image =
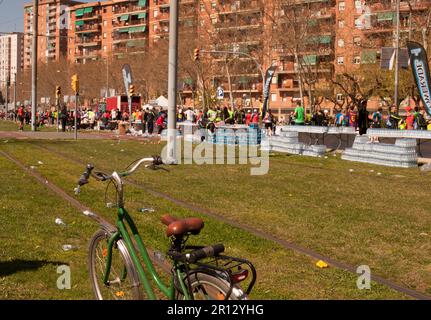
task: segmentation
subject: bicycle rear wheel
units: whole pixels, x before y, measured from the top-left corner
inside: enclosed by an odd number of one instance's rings
[[[144,298],[141,290],[139,278],[136,269],[133,264],[132,260],[123,240],[118,240],[114,245],[112,251],[111,271],[110,271],[108,284],[103,283],[103,278],[105,273],[107,263],[106,259],[108,252],[108,242],[111,235],[103,230],[99,230],[94,235],[90,242],[89,251],[89,259],[90,277],[92,284],[94,295],[97,300],[140,300]]]
[[[224,279],[215,275],[205,273],[201,272],[197,272],[190,275],[190,285],[193,295],[193,300],[225,300],[230,290],[230,283]],[[247,300],[248,297],[241,288],[240,286],[234,285],[230,294],[229,298],[226,300]],[[177,296],[177,300],[184,300],[185,298],[182,293],[178,292]],[[187,278],[185,282],[187,288]]]

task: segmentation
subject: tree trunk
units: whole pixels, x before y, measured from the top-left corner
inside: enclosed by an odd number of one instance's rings
[[[234,103],[232,87],[231,77],[230,74],[229,69],[227,55],[225,58],[225,64],[226,72],[228,80],[229,91],[231,107],[232,108],[234,107]]]

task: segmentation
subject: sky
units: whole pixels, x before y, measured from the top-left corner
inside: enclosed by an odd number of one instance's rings
[[[23,18],[24,12],[23,8],[25,4],[32,3],[32,0],[0,0],[0,32],[23,32],[24,27],[24,23]],[[91,1],[81,0],[83,2],[89,2]]]

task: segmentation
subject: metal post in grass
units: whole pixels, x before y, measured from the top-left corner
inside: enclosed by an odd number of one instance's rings
[[[176,115],[177,93],[178,50],[178,0],[170,1],[170,11],[169,56],[169,65],[168,88],[168,124],[167,143],[168,141],[167,150],[167,159],[164,160],[169,164],[177,164],[178,160],[176,157]]]
[[[78,140],[78,136],[77,121],[78,105],[78,101],[79,95],[80,94],[76,93],[75,98],[75,107],[74,124],[74,136],[75,140]]]
[[[32,114],[31,115],[31,127],[32,131],[36,131],[37,128],[36,123],[37,99],[37,66],[38,44],[38,8],[39,2],[38,0],[34,0],[33,5],[33,32],[32,39],[33,37],[32,48],[32,89],[31,100],[32,106],[31,110]]]

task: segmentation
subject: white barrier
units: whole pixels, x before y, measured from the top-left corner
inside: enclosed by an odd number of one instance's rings
[[[368,136],[372,136],[386,138],[395,138],[416,139],[431,139],[431,131],[423,130],[409,130],[387,129],[374,129],[370,128],[372,129],[368,129],[367,134]]]

